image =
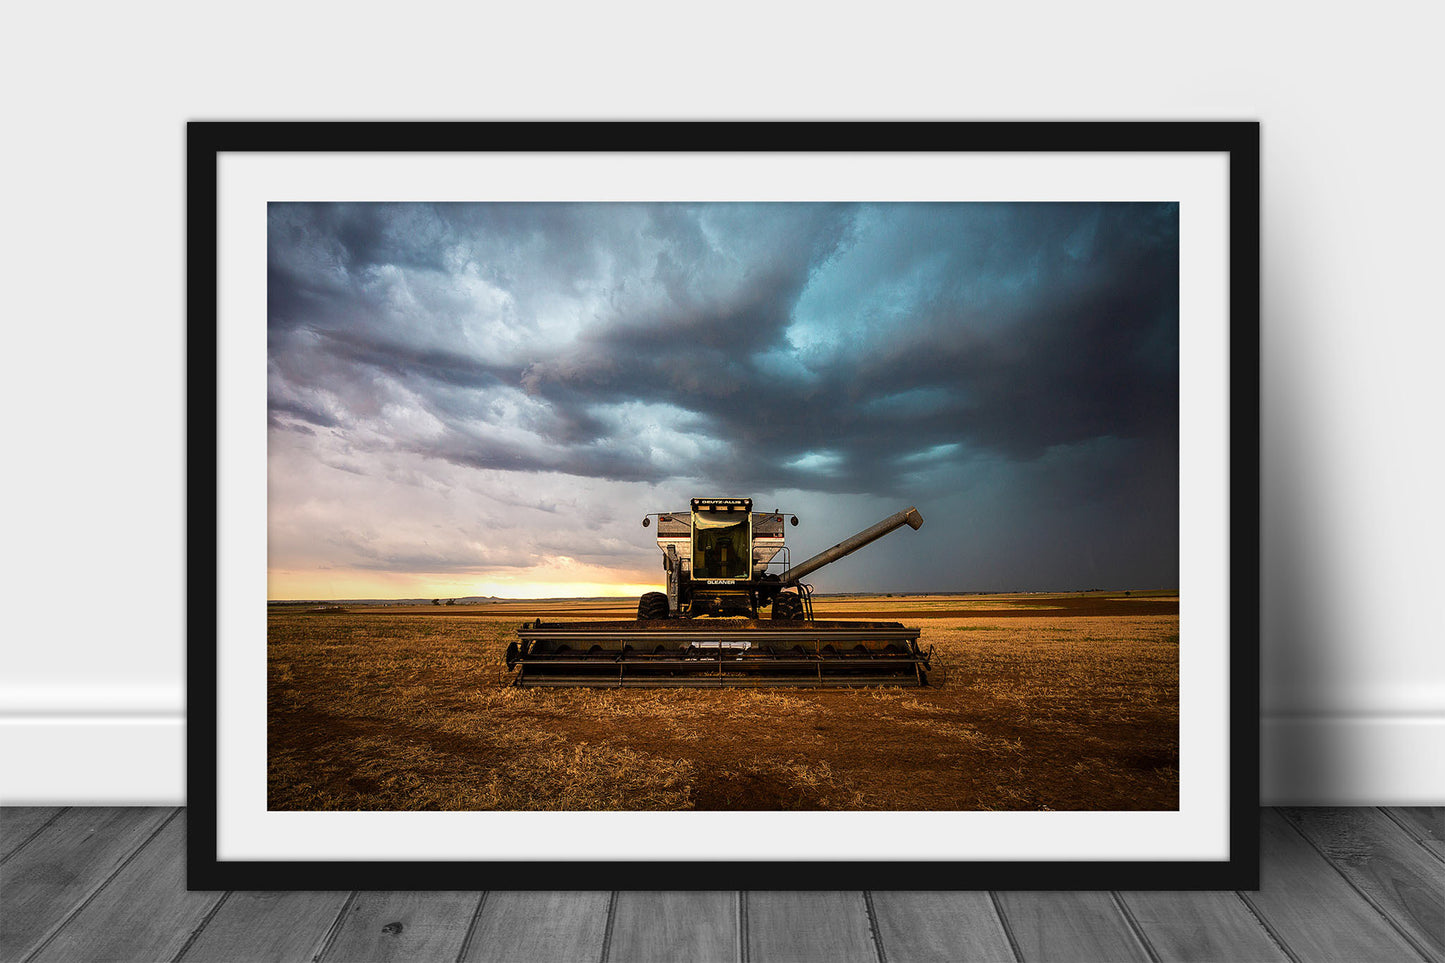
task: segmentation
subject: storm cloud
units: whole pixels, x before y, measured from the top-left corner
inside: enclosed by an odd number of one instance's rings
[[[1179,209],[1173,204],[284,204],[269,206],[268,311],[272,566],[486,575],[545,566],[560,557],[626,578],[651,578],[650,543],[633,528],[644,512],[679,509],[692,494],[741,494],[817,515],[820,548],[906,504],[918,504],[928,521],[917,542],[859,555],[835,590],[870,587],[904,590],[1174,586],[1178,576]]]

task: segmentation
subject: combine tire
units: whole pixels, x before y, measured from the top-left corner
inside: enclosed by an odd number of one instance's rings
[[[669,614],[669,606],[667,594],[658,592],[649,592],[640,597],[637,612],[637,620],[642,621],[658,620],[667,618]]]
[[[777,621],[801,621],[803,617],[803,609],[802,600],[797,594],[789,593],[782,593],[775,597],[772,606],[771,619]]]

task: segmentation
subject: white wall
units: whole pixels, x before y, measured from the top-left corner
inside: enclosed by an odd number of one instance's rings
[[[1264,123],[1264,785],[1266,802],[1445,802],[1445,647],[1431,590],[1443,582],[1440,459],[1442,149],[1439,3],[1373,4],[1368,19],[1320,7],[1244,4],[1063,3],[935,13],[920,5],[830,4],[789,11],[783,5],[637,6],[294,4],[196,5],[156,2],[118,5],[23,5],[7,14],[4,131],[4,369],[7,618],[0,659],[0,798],[7,802],[178,802],[183,800],[184,548],[184,121],[192,119],[814,118],[1069,119],[1258,119]]]

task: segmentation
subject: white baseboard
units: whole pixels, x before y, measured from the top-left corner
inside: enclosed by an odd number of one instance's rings
[[[30,716],[89,717],[142,715],[175,717],[184,716],[186,707],[184,686],[178,681],[171,684],[144,684],[129,680],[110,684],[91,683],[52,685],[39,684],[32,681],[21,684],[0,684],[0,719]]]
[[[185,728],[182,716],[158,714],[90,717],[26,716],[0,717],[0,805],[185,805]],[[1445,805],[1445,717],[1275,717],[1262,720],[1261,794],[1264,805]]]
[[[0,805],[183,805],[185,800],[185,725],[183,715],[136,715],[57,716],[45,715],[0,717]]]
[[[1265,805],[1445,805],[1445,715],[1358,716],[1293,716],[1265,717],[1261,724],[1261,798]]]

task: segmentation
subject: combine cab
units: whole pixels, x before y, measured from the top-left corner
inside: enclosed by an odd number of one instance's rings
[[[663,556],[667,591],[646,593],[639,601],[636,620],[558,623],[533,622],[522,626],[506,653],[507,668],[517,670],[515,685],[645,687],[926,685],[929,656],[918,647],[919,630],[894,622],[814,621],[810,588],[801,580],[818,569],[905,525],[918,530],[923,517],[910,507],[797,565],[787,565],[783,514],[753,511],[748,498],[695,498],[689,512],[657,513],[657,542]],[[781,556],[786,567],[776,574],[770,570]]]

